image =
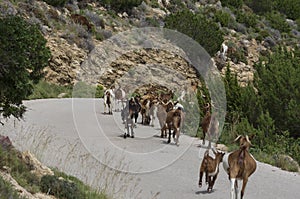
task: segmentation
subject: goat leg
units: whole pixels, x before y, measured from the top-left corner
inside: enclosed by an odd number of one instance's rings
[[[199,180],[199,185],[198,183],[200,189],[202,186],[202,179],[203,173],[200,169]]]

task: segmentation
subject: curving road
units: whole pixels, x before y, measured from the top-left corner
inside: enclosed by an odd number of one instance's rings
[[[124,126],[120,118],[120,112],[116,112],[112,115],[103,115],[103,101],[94,99],[48,99],[44,100],[25,101],[25,104],[28,108],[23,121],[11,120],[7,121],[5,125],[0,128],[1,133],[9,135],[19,149],[33,151],[41,161],[50,166],[55,167],[79,178],[98,189],[104,189],[116,198],[130,198],[195,199],[203,198],[218,199],[229,198],[229,192],[230,184],[221,164],[219,175],[212,193],[206,193],[206,186],[197,188],[199,167],[205,149],[199,147],[200,140],[183,135],[180,138],[180,146],[178,147],[173,144],[166,144],[165,139],[159,137],[159,131],[157,122],[153,127],[138,125],[135,129],[135,138],[124,139],[122,135],[124,131]],[[278,199],[299,198],[300,192],[300,174],[287,172],[272,166],[258,162],[258,167],[256,171],[250,178],[246,188],[245,199]]]

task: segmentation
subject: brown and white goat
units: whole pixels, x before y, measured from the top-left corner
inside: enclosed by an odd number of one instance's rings
[[[202,182],[203,172],[205,175],[205,181],[207,185],[208,183],[208,187],[207,191],[210,192],[212,191],[213,187],[218,175],[219,171],[219,165],[221,161],[222,163],[222,159],[225,153],[213,150],[214,154],[215,154],[215,158],[209,156],[209,150],[206,150],[200,167],[199,180],[199,185],[200,189],[202,186]]]
[[[249,152],[249,147],[250,149],[251,144],[250,140],[248,136],[243,136],[239,135],[235,140],[240,142],[240,148],[237,150],[227,154],[223,157],[223,164],[224,170],[228,173],[230,182],[231,184],[231,189],[230,191],[231,195],[231,199],[238,199],[243,198],[245,190],[246,185],[248,181],[248,178],[255,172],[256,168],[256,161],[253,157]],[[242,181],[242,187],[241,191],[239,190],[238,185],[238,181]]]

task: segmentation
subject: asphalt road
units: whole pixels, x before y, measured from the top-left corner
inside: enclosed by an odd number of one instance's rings
[[[9,135],[19,149],[32,151],[46,165],[57,168],[79,178],[99,190],[105,190],[116,198],[139,198],[146,199],[151,198],[174,199],[196,199],[203,198],[218,199],[229,198],[230,194],[229,190],[230,184],[226,173],[220,164],[220,172],[212,193],[206,193],[206,185],[198,189],[198,178],[199,168],[205,148],[199,148],[200,140],[184,135],[180,136],[180,145],[166,144],[166,140],[159,137],[160,133],[157,120],[153,127],[137,124],[135,130],[135,138],[122,138],[125,129],[120,117],[120,112],[116,112],[112,115],[103,114],[103,102],[98,99],[47,99],[28,101],[24,102],[28,109],[23,120],[8,120],[0,129],[1,134]],[[300,177],[298,173],[287,172],[272,166],[258,162],[257,170],[249,179],[245,193],[245,199],[278,199],[299,198],[300,192]]]

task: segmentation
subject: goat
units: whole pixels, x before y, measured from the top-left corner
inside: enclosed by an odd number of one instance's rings
[[[240,147],[239,149],[227,154],[223,157],[223,165],[224,169],[227,173],[228,174],[231,185],[231,199],[238,198],[243,198],[245,190],[246,185],[248,181],[248,178],[255,172],[256,168],[256,161],[253,157],[249,152],[249,147],[250,149],[251,144],[250,140],[248,136],[243,136],[239,135],[234,141],[239,141],[240,143]],[[238,184],[238,180],[243,181],[241,191],[239,191]]]
[[[210,109],[210,105],[208,102],[205,107],[204,105],[204,113],[205,115],[203,119],[202,120],[201,125],[203,133],[203,140],[202,144],[204,145],[205,144],[205,140],[206,134],[208,131],[209,126],[211,118]]]
[[[71,18],[74,22],[84,26],[85,25],[87,27],[88,31],[92,30],[93,26],[94,25],[90,23],[86,17],[79,14],[71,14]]]
[[[167,113],[173,109],[174,105],[172,101],[167,102],[169,103],[164,103],[163,101],[159,101],[157,107],[157,117],[159,121],[160,126],[161,130],[164,126],[166,121],[167,115]],[[166,137],[166,130],[161,132],[161,137]]]
[[[155,105],[157,101],[156,97],[151,95],[144,95],[141,100],[141,106],[142,124],[144,125],[152,125],[153,127],[153,121],[154,123],[155,116],[154,111],[155,113]],[[151,121],[151,124],[150,123]]]
[[[118,89],[114,90],[115,98],[115,111],[119,110],[120,109],[116,109],[118,103],[119,106],[120,101],[122,105],[122,109],[124,108],[124,104],[122,104],[126,101],[125,97],[126,99],[126,94],[124,90],[123,89],[119,87]]]
[[[166,103],[174,97],[174,95],[173,91],[169,91],[168,93],[160,93],[159,98],[159,100],[164,102],[165,103]]]
[[[104,113],[106,113],[106,107],[108,107],[108,112],[109,110],[108,114],[112,114],[112,102],[114,98],[114,94],[112,89],[109,89],[105,91],[104,94]]]
[[[167,113],[167,116],[166,121],[161,131],[162,136],[164,131],[165,133],[167,129],[169,130],[168,143],[172,142],[171,141],[171,132],[173,128],[173,137],[175,140],[176,145],[178,146],[179,143],[180,129],[182,115],[182,111],[179,109],[173,109]]]
[[[204,111],[206,112],[204,117],[201,123],[203,134],[203,141],[202,143],[204,146],[205,142],[206,133],[208,138],[209,143],[208,148],[211,148],[211,141],[218,138],[219,136],[219,122],[217,118],[217,114],[216,113],[210,114],[210,105],[208,104],[204,107]]]
[[[137,98],[132,97],[127,103],[125,108],[121,111],[122,120],[124,121],[126,130],[127,130],[124,134],[124,138],[131,136],[131,138],[134,138],[134,130],[133,132],[134,123],[133,118],[135,118],[135,123],[137,119],[136,113],[140,112],[139,111],[139,107],[140,107],[136,99]],[[129,130],[130,127],[130,132]],[[130,133],[131,130],[131,135]]]
[[[214,155],[215,153],[215,158],[209,156],[209,150],[206,150],[200,167],[199,180],[199,184],[198,184],[201,189],[202,185],[202,181],[203,173],[205,173],[205,181],[207,185],[208,183],[208,187],[207,191],[210,192],[212,191],[213,187],[218,175],[219,171],[219,165],[222,160],[225,153],[213,150]]]

